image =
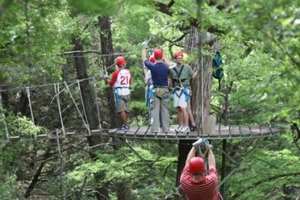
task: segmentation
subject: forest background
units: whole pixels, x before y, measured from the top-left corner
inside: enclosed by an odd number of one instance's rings
[[[0,164],[0,199],[119,199],[176,199],[176,182],[178,147],[178,142],[137,140],[121,141],[106,141],[103,146],[91,151],[87,140],[81,137],[65,140],[62,145],[62,154],[58,153],[56,142],[50,141],[19,140],[7,142],[6,133],[7,128],[10,135],[32,136],[57,128],[59,120],[58,112],[49,112],[51,105],[47,104],[53,96],[53,89],[31,89],[38,98],[34,100],[37,111],[36,121],[40,125],[35,125],[31,120],[29,104],[26,100],[26,89],[17,87],[46,84],[65,81],[69,82],[86,77],[94,77],[99,102],[109,127],[114,123],[114,116],[110,115],[109,90],[101,78],[107,71],[111,73],[113,68],[105,69],[112,64],[117,53],[124,53],[134,80],[132,88],[131,115],[131,125],[144,125],[147,111],[144,100],[144,82],[141,55],[142,43],[151,38],[148,46],[164,48],[166,57],[171,58],[172,52],[185,48],[193,27],[200,28],[202,32],[211,34],[217,38],[223,61],[224,76],[219,90],[217,80],[213,80],[211,109],[217,116],[223,112],[225,100],[230,114],[228,123],[253,124],[282,124],[293,129],[286,129],[277,136],[273,137],[228,140],[226,153],[228,160],[225,178],[222,182],[224,199],[275,199],[292,200],[300,198],[300,150],[299,145],[300,103],[300,2],[292,0],[203,0],[199,9],[199,1],[187,0],[88,0],[0,0],[0,85],[2,102],[0,124],[1,145]],[[217,167],[221,167],[222,143],[221,139],[212,141],[217,159]],[[66,125],[81,128],[74,116],[68,116],[68,108],[64,113],[68,118]],[[197,48],[190,50],[187,62],[192,65],[197,59]],[[203,46],[203,54],[212,57],[214,53],[208,46]],[[65,99],[67,109],[71,99]],[[172,116],[175,124],[174,110]]]

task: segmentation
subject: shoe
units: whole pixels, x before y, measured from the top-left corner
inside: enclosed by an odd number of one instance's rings
[[[162,132],[166,134],[171,133],[169,132],[174,132],[174,129],[168,128],[166,129],[162,129]]]
[[[180,125],[179,124],[177,128],[175,128],[175,132],[181,132],[182,126]]]
[[[187,126],[185,126],[181,128],[180,132],[185,133],[186,133],[190,132],[190,128]]]
[[[197,130],[197,126],[195,125],[191,125],[190,127],[190,131],[192,131],[192,132]]]
[[[129,130],[129,126],[126,124],[123,125],[124,130],[128,131]]]
[[[151,130],[151,133],[155,134],[159,133],[159,130]]]
[[[126,124],[124,124],[117,130],[122,131],[128,131],[129,130],[129,126]]]

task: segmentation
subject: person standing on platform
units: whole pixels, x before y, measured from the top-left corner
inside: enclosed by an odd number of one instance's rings
[[[169,72],[169,68],[167,64],[163,60],[163,53],[162,49],[154,49],[153,54],[156,61],[157,62],[153,63],[146,59],[146,49],[143,49],[142,57],[144,61],[144,65],[150,70],[153,84],[154,92],[153,103],[153,107],[151,111],[151,117],[150,122],[151,128],[151,132],[156,133],[160,132],[160,127],[162,128],[162,132],[169,132],[169,112],[168,107],[169,95],[168,80]]]
[[[122,123],[120,130],[127,130],[129,129],[128,122],[128,114],[129,112],[128,103],[130,99],[130,86],[132,82],[132,77],[130,72],[126,67],[126,61],[124,57],[122,56],[118,56],[115,60],[116,68],[117,69],[113,72],[110,80],[107,80],[108,84],[113,88],[113,90],[115,105],[116,112],[118,113]]]
[[[176,63],[174,67],[170,70],[170,74],[171,84],[174,89],[173,90],[173,94],[174,106],[177,110],[178,127],[174,130],[177,132],[181,132],[185,133],[190,132],[189,124],[189,120],[191,123],[191,127],[193,131],[195,127],[195,122],[193,116],[191,112],[191,107],[190,103],[191,99],[191,90],[190,83],[192,79],[195,75],[192,70],[192,68],[188,65],[183,63],[183,57],[184,55],[182,51],[178,51],[174,54],[173,58],[174,57]]]

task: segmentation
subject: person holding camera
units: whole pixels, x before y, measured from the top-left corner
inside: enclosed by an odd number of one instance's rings
[[[219,193],[218,188],[218,176],[216,166],[215,157],[212,150],[211,146],[207,140],[200,139],[194,143],[187,157],[185,165],[180,178],[180,189],[184,196],[186,200],[218,200],[223,199]],[[206,155],[208,159],[208,168],[206,167],[205,158]],[[196,152],[200,151],[201,156],[196,156]]]

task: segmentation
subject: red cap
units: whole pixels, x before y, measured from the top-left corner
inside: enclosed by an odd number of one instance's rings
[[[121,67],[125,65],[126,63],[126,61],[124,57],[123,56],[119,56],[115,59],[115,63],[119,66]]]
[[[190,160],[189,165],[189,169],[192,174],[198,173],[202,173],[201,174],[205,172],[205,163],[203,158],[199,157],[194,157]]]
[[[154,49],[154,53],[152,54],[154,54],[154,58],[157,60],[158,60],[162,59],[163,55],[163,51],[160,49]]]
[[[155,59],[154,55],[151,55],[149,58],[149,60],[150,62],[155,63],[156,59]]]
[[[180,57],[181,58],[183,58],[184,55],[182,51],[178,51],[174,53],[173,57],[176,59]]]

